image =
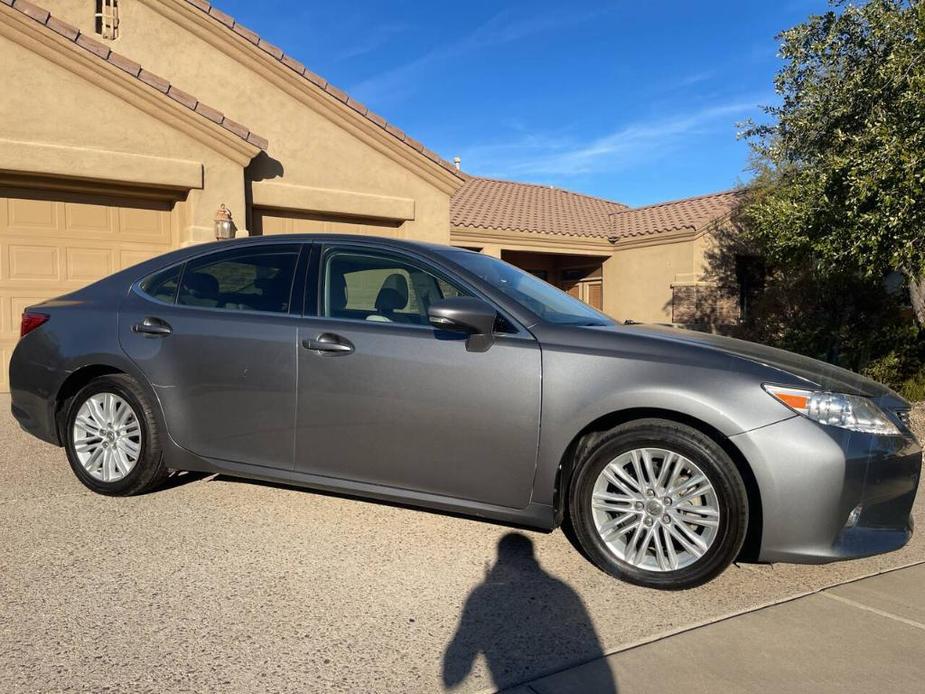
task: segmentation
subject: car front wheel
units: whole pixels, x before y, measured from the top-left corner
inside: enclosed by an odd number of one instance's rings
[[[668,420],[648,419],[626,423],[608,431],[590,436],[579,449],[579,457],[570,488],[569,513],[573,534],[586,554],[602,571],[636,584],[663,589],[681,589],[697,586],[717,576],[736,558],[744,540],[748,522],[747,493],[741,477],[732,460],[714,440],[694,428]]]
[[[123,496],[142,493],[155,487],[168,475],[157,431],[157,423],[147,396],[131,378],[123,374],[113,374],[96,378],[80,390],[67,404],[64,432],[67,457],[74,473],[85,486],[100,494]]]

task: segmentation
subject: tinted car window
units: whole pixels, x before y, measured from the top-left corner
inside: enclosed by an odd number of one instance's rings
[[[464,292],[445,280],[399,258],[373,252],[336,252],[327,257],[324,268],[324,304],[323,315],[337,318],[422,325],[428,324],[427,310],[433,302],[453,296],[462,296]]]
[[[298,246],[280,246],[248,252],[225,253],[218,257],[212,255],[189,262],[183,275],[177,303],[182,305],[234,310],[274,312],[280,313],[289,311],[292,287],[299,250]]]
[[[612,325],[613,319],[533,275],[503,261],[487,255],[461,250],[447,253],[447,257],[546,321],[564,325]]]
[[[151,275],[143,280],[140,284],[140,289],[146,294],[151,297],[164,302],[171,303],[175,301],[181,272],[183,265],[178,265]]]

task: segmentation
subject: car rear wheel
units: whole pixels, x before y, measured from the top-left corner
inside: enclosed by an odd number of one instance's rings
[[[96,378],[79,391],[68,403],[64,431],[67,456],[74,473],[83,484],[95,492],[108,495],[132,495],[148,491],[162,482],[167,473],[157,431],[157,423],[147,397],[134,380],[123,374],[113,374]]]
[[[653,588],[680,589],[698,586],[719,574],[734,560],[743,543],[748,523],[746,488],[732,460],[716,442],[696,429],[668,420],[648,419],[633,421],[588,438],[580,448],[577,467],[572,478],[569,500],[569,516],[574,536],[588,557],[602,570],[623,580]]]

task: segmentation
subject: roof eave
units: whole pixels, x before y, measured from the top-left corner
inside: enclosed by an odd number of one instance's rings
[[[340,90],[306,68],[301,63],[239,24],[233,18],[202,0],[141,0],[153,10],[181,25],[233,59],[253,69],[275,85],[356,135],[379,151],[404,164],[445,192],[454,193],[465,181],[454,166]]]
[[[244,167],[264,148],[218,123],[201,112],[187,106],[177,99],[143,81],[138,76],[142,70],[135,74],[77,42],[78,36],[71,38],[47,24],[54,19],[47,11],[30,3],[17,2],[11,6],[5,1],[0,4],[4,11],[0,12],[0,34],[51,61],[87,79],[94,84],[209,146]]]

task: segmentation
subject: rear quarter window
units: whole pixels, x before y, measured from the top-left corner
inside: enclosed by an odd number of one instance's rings
[[[148,276],[139,285],[140,290],[146,295],[152,298],[168,303],[174,303],[176,299],[182,267],[182,264],[158,272]]]

